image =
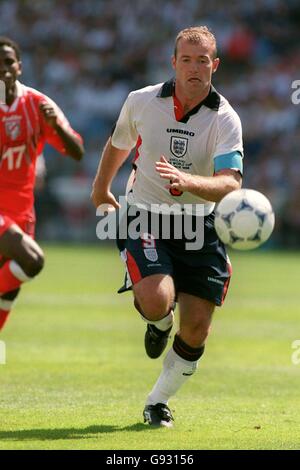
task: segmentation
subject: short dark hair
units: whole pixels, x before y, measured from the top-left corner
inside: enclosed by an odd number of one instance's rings
[[[21,52],[19,47],[18,44],[9,38],[4,36],[0,36],[0,47],[7,46],[11,47],[15,52],[17,58],[19,62],[21,58]]]

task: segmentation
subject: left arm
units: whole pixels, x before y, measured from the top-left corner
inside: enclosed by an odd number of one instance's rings
[[[46,102],[42,102],[39,107],[47,124],[53,128],[60,138],[64,145],[66,150],[66,153],[74,159],[78,161],[82,159],[84,153],[84,149],[82,144],[78,137],[60,123],[59,116],[57,110],[50,104]]]
[[[162,156],[159,162],[156,163],[156,170],[162,178],[169,180],[169,184],[165,186],[168,189],[176,189],[184,192],[186,191],[208,201],[218,202],[228,193],[241,187],[242,179],[240,172],[232,169],[224,169],[216,172],[214,176],[201,176],[188,174],[177,169],[172,165]]]

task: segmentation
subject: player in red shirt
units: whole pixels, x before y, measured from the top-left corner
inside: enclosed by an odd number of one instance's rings
[[[45,143],[49,144],[64,155],[68,155],[79,161],[82,157],[84,152],[82,139],[80,135],[74,131],[58,106],[46,96],[34,89],[21,84],[18,80],[22,72],[19,46],[7,37],[0,37],[0,80],[5,83],[6,97],[5,102],[0,102],[0,331],[4,325],[22,283],[28,281],[40,272],[44,263],[44,256],[42,250],[34,240],[34,230],[35,224],[33,191],[35,180],[35,170],[37,157],[42,151]]]

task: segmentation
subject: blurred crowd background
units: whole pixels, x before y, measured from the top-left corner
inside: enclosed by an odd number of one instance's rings
[[[9,36],[20,44],[22,52],[23,82],[47,94],[59,104],[73,125],[84,136],[86,152],[83,162],[77,165],[70,160],[59,157],[49,146],[45,150],[47,174],[45,184],[41,180],[37,186],[36,205],[39,220],[38,238],[48,240],[69,240],[86,242],[96,240],[95,230],[97,219],[89,197],[91,185],[97,166],[100,152],[118,115],[121,106],[130,90],[164,81],[172,76],[170,62],[175,38],[179,30],[189,26],[205,24],[216,34],[221,64],[213,82],[218,91],[228,99],[240,115],[243,126],[245,150],[245,169],[244,186],[259,190],[270,198],[276,213],[276,230],[271,243],[276,246],[300,246],[300,106],[292,103],[292,82],[300,79],[300,15],[299,0],[209,0],[142,0],[138,2],[134,0],[1,0],[0,5],[0,34]],[[129,160],[116,179],[113,190],[122,195],[130,168]]]

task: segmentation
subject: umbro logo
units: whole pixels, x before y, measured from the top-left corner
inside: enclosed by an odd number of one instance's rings
[[[168,128],[165,130],[169,133],[177,133],[183,135],[191,136],[195,136],[195,133],[194,132],[181,129],[178,129]]]
[[[213,278],[209,276],[208,276],[207,280],[211,282],[213,282],[219,284],[223,286],[224,284],[225,283],[217,279]]]

